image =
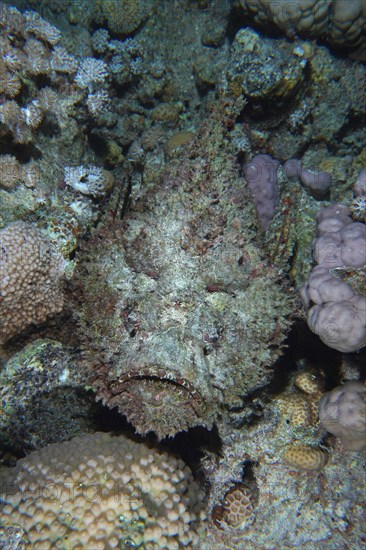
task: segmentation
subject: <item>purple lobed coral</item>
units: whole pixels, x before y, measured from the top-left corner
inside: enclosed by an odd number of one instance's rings
[[[326,430],[339,437],[345,448],[349,450],[363,450],[366,446],[366,387],[363,383],[355,381],[350,381],[326,393],[321,399],[319,403],[319,418]]]
[[[303,168],[300,160],[296,159],[289,159],[284,165],[284,170],[287,177],[292,181],[299,180],[303,186],[313,195],[316,197],[320,197],[327,193],[332,183],[332,176],[329,172]]]
[[[345,282],[335,278],[330,269],[344,266],[358,268],[366,265],[366,224],[352,221],[349,208],[341,204],[335,204],[320,210],[317,217],[318,226],[317,231],[317,236],[314,243],[314,258],[317,264],[312,271],[308,280],[300,292],[302,300],[307,311],[307,319],[309,327],[326,344],[330,347],[345,353],[353,352],[366,345],[366,298],[358,293]]]
[[[276,208],[279,202],[279,197],[277,175],[277,171],[280,165],[279,161],[266,154],[259,154],[252,158],[243,168],[245,178],[251,191],[253,199],[262,228],[267,229],[274,216]]]

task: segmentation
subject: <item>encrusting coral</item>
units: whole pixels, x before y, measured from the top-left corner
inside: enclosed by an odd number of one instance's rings
[[[307,369],[295,374],[294,383],[295,388],[283,392],[275,398],[274,403],[278,407],[281,417],[281,423],[286,423],[290,428],[316,426],[318,422],[318,409],[319,401],[323,394],[323,388],[324,382],[322,374],[312,369]]]
[[[252,491],[247,487],[242,484],[236,484],[225,494],[223,502],[223,518],[230,527],[237,528],[245,528],[252,524],[255,520]]]
[[[320,470],[325,466],[328,460],[328,453],[320,448],[298,443],[294,443],[286,447],[281,456],[283,460],[291,466],[300,470],[309,471]]]
[[[268,29],[279,28],[288,35],[293,37],[296,33],[314,38],[324,38],[332,45],[339,47],[359,48],[361,54],[365,55],[362,39],[365,25],[366,13],[365,3],[361,0],[335,0],[331,2],[320,0],[235,0],[234,4],[243,14],[251,16],[257,24]]]
[[[61,444],[54,444],[30,454],[17,462],[16,466],[8,472],[2,512],[4,525],[14,525],[22,528],[29,543],[34,550],[65,548],[72,550],[81,549],[145,548],[151,550],[174,550],[180,548],[198,548],[200,539],[203,534],[205,514],[203,494],[194,480],[190,470],[183,461],[165,452],[135,442],[122,435],[116,437],[104,432],[74,438]]]

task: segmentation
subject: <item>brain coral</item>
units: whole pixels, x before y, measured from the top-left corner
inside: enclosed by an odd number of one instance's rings
[[[211,426],[221,408],[241,403],[242,396],[270,381],[271,370],[267,368],[281,353],[281,343],[287,328],[290,299],[278,277],[278,270],[267,265],[256,228],[256,216],[239,170],[228,152],[222,124],[212,117],[203,126],[196,142],[187,147],[187,154],[170,162],[161,180],[149,186],[145,196],[130,208],[123,221],[101,231],[81,252],[76,277],[81,289],[83,302],[80,317],[80,335],[89,351],[88,368],[92,365],[91,378],[99,399],[127,416],[140,434],[154,430],[161,438],[198,425]]]
[[[6,484],[9,493],[4,495],[3,520],[4,525],[16,525],[23,529],[33,550],[62,548],[73,549],[103,549],[121,548],[172,549],[197,547],[200,529],[199,521],[204,518],[202,496],[189,468],[182,461],[166,453],[135,442],[122,435],[116,437],[103,432],[74,438],[67,442],[51,445],[20,459],[12,470]]]
[[[63,294],[62,283],[64,262],[62,258],[51,250],[49,243],[40,231],[31,225],[23,222],[15,222],[0,231],[0,324],[1,328],[0,339],[0,344],[2,344],[28,327],[32,324],[39,324],[45,321],[48,317],[61,311],[63,306]]]

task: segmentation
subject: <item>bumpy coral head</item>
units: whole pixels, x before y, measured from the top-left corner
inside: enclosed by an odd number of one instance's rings
[[[122,435],[114,437],[104,432],[75,438],[68,442],[53,445],[32,453],[19,461],[11,473],[6,488],[9,494],[5,494],[2,518],[5,525],[16,525],[22,528],[32,548],[98,549],[129,548],[163,549],[198,548],[204,517],[203,496],[194,480],[190,469],[179,459],[166,453],[132,441]]]
[[[349,450],[363,450],[366,446],[366,386],[360,382],[355,382],[351,381],[339,386],[328,392],[321,399],[319,405],[319,418],[326,430],[339,437],[344,447]]]
[[[63,272],[65,264],[63,258],[52,250],[49,242],[37,228],[24,222],[13,222],[0,231],[0,345],[30,326],[43,323],[50,316],[58,313],[62,310],[64,301],[63,294]]]

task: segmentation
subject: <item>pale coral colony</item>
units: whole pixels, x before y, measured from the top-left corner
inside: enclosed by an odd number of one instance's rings
[[[120,548],[159,549],[364,549],[366,414],[366,130],[366,3],[362,0],[10,0],[0,2],[0,508],[0,549],[89,550]]]

